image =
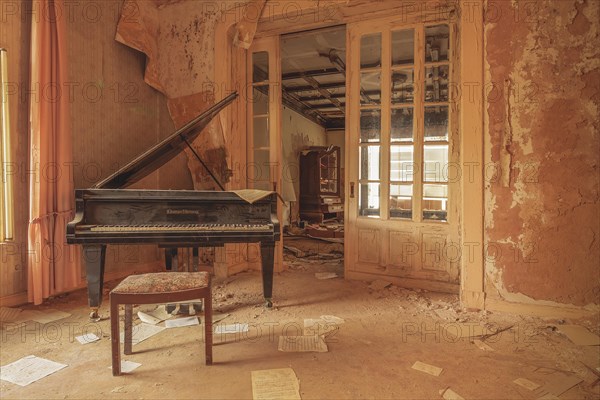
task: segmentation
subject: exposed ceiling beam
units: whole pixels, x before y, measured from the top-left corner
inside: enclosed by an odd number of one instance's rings
[[[324,68],[322,69],[312,70],[287,73],[282,75],[282,80],[303,79],[306,77],[324,76],[340,74],[340,71],[336,68]]]
[[[344,108],[340,101],[336,98],[332,97],[331,93],[327,90],[321,87],[319,82],[314,79],[313,77],[307,76],[303,76],[302,78],[306,81],[316,90],[324,97],[331,101],[332,104],[343,112],[345,112]]]
[[[290,87],[284,87],[284,91],[285,90],[289,92],[297,92],[310,91],[315,90],[313,86],[292,86]],[[327,90],[337,88],[345,87],[347,83],[343,82],[336,82],[332,83],[320,84],[320,87]]]

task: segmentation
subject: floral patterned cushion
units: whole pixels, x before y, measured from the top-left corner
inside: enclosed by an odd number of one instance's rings
[[[210,280],[210,276],[208,272],[162,272],[160,273],[152,273],[137,275],[132,275],[126,278],[118,285],[114,288],[112,292],[117,293],[158,293],[171,292],[208,287]]]

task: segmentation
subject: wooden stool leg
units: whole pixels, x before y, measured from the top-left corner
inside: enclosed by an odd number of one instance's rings
[[[133,304],[125,304],[125,319],[124,326],[125,324],[124,330],[125,328],[124,337],[124,354],[128,355],[132,354],[132,312]]]
[[[110,299],[110,312],[111,334],[112,365],[112,370],[113,376],[117,376],[121,374],[120,353],[120,346],[119,323],[119,312],[118,303],[111,294]]]
[[[206,365],[212,365],[212,351],[213,339],[212,316],[212,299],[211,286],[209,282],[207,295],[203,298],[204,306],[205,328],[205,347]]]

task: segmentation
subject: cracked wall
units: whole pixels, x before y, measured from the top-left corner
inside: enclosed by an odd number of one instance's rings
[[[599,120],[598,115],[600,68],[598,39],[600,4],[596,1],[545,1],[488,1],[486,5],[485,59],[487,64],[487,109],[485,214],[486,258],[486,278],[488,295],[498,295],[510,301],[572,304],[582,306],[600,302],[600,238],[599,169],[600,147],[598,131]]]

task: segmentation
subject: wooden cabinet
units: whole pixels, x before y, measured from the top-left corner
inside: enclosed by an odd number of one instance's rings
[[[340,148],[336,146],[328,147],[311,147],[303,151],[300,156],[300,219],[314,222],[321,222],[326,219],[337,218],[338,214],[343,212],[343,200],[340,195]]]

